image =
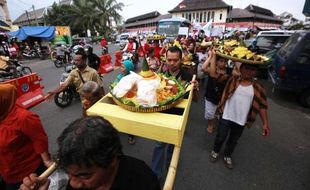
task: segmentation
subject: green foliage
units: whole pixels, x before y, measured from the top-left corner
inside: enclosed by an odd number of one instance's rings
[[[74,0],[72,5],[58,5],[54,3],[45,16],[45,21],[47,25],[62,26],[70,26],[71,30],[73,34],[77,34],[85,36],[88,28],[94,35],[97,32],[102,35],[106,36],[106,37],[110,36],[114,32],[111,28],[111,18],[113,18],[116,23],[120,22],[122,18],[118,11],[121,11],[124,6],[124,3],[119,3],[115,0]]]

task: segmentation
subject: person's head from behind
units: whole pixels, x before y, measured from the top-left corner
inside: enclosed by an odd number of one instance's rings
[[[131,43],[135,42],[134,41],[134,39],[132,35],[131,34],[128,38],[128,41]]]
[[[216,56],[216,64],[219,69],[226,69],[228,60],[222,57],[218,56]]]
[[[182,61],[182,50],[175,46],[173,46],[169,48],[166,53],[166,63],[168,67],[169,71],[174,72],[180,69]]]
[[[85,51],[87,55],[91,55],[93,52],[93,47],[90,45],[85,45]]]
[[[240,67],[241,78],[247,80],[251,80],[256,76],[258,67],[257,65],[251,64],[242,63]]]
[[[102,98],[103,94],[102,88],[100,86],[97,82],[91,81],[87,81],[87,82],[83,84],[81,93],[83,105],[84,110],[89,108],[94,104],[100,99]]]
[[[134,65],[132,61],[130,60],[126,60],[122,62],[121,68],[121,72],[125,75],[129,74],[131,72],[129,71],[134,71]]]
[[[148,57],[154,58],[154,57],[155,53],[154,55],[155,51],[154,53],[154,48],[150,48],[149,51]]]
[[[160,45],[160,44],[159,40],[153,40],[153,46],[155,47],[159,47]]]
[[[113,128],[112,124],[109,121],[97,116],[85,117],[72,122],[62,133],[57,139],[59,148],[58,152],[59,164],[68,174],[70,179],[70,185],[75,189],[97,189],[110,182],[112,174],[116,172],[119,157],[122,155],[122,148],[117,130]]]
[[[83,69],[87,66],[86,63],[87,56],[83,48],[79,48],[75,54],[74,59],[75,65],[76,65],[78,69]]]
[[[17,98],[17,91],[15,86],[11,84],[0,84],[0,121],[1,121],[6,118],[6,117],[12,110],[16,102]]]

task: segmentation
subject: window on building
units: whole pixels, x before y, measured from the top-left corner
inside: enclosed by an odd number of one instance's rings
[[[210,10],[208,13],[208,18],[207,20],[209,23],[210,19]]]
[[[199,12],[196,12],[196,21],[200,22],[199,21]]]
[[[188,19],[188,13],[185,13],[185,18]]]
[[[189,21],[192,21],[191,13],[189,13],[188,18]]]
[[[203,14],[204,13],[200,12],[200,22],[203,22]]]
[[[215,14],[213,10],[212,12],[212,16],[211,17],[214,23],[214,16]]]
[[[203,22],[206,22],[206,12],[204,12],[204,15]]]
[[[222,20],[222,12],[220,15],[220,20]]]
[[[184,12],[183,14],[182,12],[182,17],[185,18]]]

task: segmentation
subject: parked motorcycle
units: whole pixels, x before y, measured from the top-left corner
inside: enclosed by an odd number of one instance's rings
[[[36,49],[25,50],[22,52],[22,56],[25,58],[30,59],[40,58],[41,59],[43,58],[40,48],[34,48]]]
[[[80,97],[79,93],[77,92],[75,86],[73,85],[71,85],[68,87],[63,91],[59,93],[55,94],[54,99],[55,104],[60,107],[63,108],[67,107],[68,106],[72,103],[73,99],[79,99]],[[72,64],[68,64],[64,69],[64,73],[62,73],[60,80],[60,85],[64,83],[67,78],[68,78],[69,74],[74,67],[74,65]]]
[[[9,67],[8,69],[4,70],[5,69],[0,69],[0,80],[1,82],[12,79],[24,76],[32,73],[32,71],[30,67],[22,65],[18,60],[9,60],[7,63]]]

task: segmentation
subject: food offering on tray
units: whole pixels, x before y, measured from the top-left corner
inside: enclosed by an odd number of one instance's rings
[[[181,99],[186,92],[186,87],[189,83],[182,83],[174,77],[169,77],[162,73],[158,74],[155,73],[149,69],[145,59],[142,66],[142,70],[139,74],[132,72],[124,77],[117,83],[113,83],[111,86],[111,95],[115,98],[120,102],[125,105],[134,107],[139,108],[151,108],[164,106],[172,104]]]
[[[165,36],[157,34],[153,34],[155,35],[148,36],[147,39],[150,40],[164,40],[165,38]]]
[[[241,45],[242,44],[235,40],[226,40],[217,46],[217,51],[216,53],[220,56],[236,61],[252,64],[262,64],[268,61],[270,59],[269,58],[263,55],[256,54],[256,53]]]

